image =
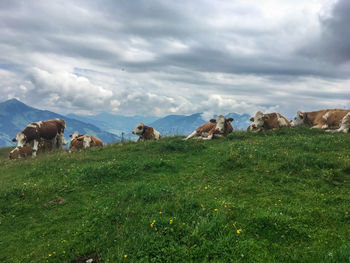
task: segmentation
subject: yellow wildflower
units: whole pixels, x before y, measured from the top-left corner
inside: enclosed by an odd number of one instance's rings
[[[216,212],[218,212],[218,209],[216,208],[213,210]]]
[[[169,223],[170,224],[174,223],[173,222],[172,218]]]
[[[162,214],[164,212],[160,211],[159,214]]]
[[[127,258],[129,256],[126,254],[124,254],[124,258]]]
[[[243,231],[240,229],[238,229],[236,230],[237,234],[239,234]]]
[[[53,256],[51,255],[53,254],[48,254],[49,257]]]
[[[207,190],[208,188],[206,185],[204,189]]]

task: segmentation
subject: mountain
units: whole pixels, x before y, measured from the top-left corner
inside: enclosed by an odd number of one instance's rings
[[[56,118],[64,119],[67,127],[65,133],[66,141],[70,138],[67,136],[75,131],[85,134],[90,134],[99,138],[105,143],[108,143],[120,141],[120,137],[114,134],[106,132],[97,127],[93,124],[74,119],[49,111],[36,109],[25,104],[15,99],[13,99],[0,103],[0,146],[9,146],[15,144],[11,141],[19,131],[23,130],[29,123],[44,120]]]
[[[142,121],[143,123],[147,125],[151,123],[157,119],[157,117],[151,116],[126,116],[116,115],[108,113],[102,113],[97,115],[91,116],[86,115],[68,114],[67,116],[70,118],[80,120],[85,122],[94,124],[104,130],[109,132],[120,136],[123,133],[127,135],[131,135],[132,130],[136,127],[138,123]]]
[[[201,125],[205,123],[207,121],[204,121],[201,117],[201,113],[198,113],[187,116],[183,115],[169,115],[163,118],[157,120],[149,125],[153,127],[157,130],[163,135],[185,135],[190,133]]]

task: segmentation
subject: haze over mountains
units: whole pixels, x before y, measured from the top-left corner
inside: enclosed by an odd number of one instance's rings
[[[57,118],[65,119],[67,127],[65,131],[66,140],[69,140],[68,135],[76,131],[85,134],[87,133],[100,138],[105,143],[117,142],[121,140],[122,133],[124,133],[124,138],[134,140],[138,138],[130,133],[136,126],[141,121],[147,125],[151,126],[158,130],[163,135],[186,135],[190,133],[199,126],[208,121],[203,119],[201,113],[196,113],[188,116],[182,115],[170,115],[160,118],[153,116],[124,116],[107,113],[102,113],[94,116],[70,114],[65,116],[49,111],[36,109],[25,104],[15,99],[11,99],[0,103],[0,147],[13,145],[12,138],[27,125],[32,122]],[[238,115],[234,113],[230,113],[225,116],[234,118],[233,125],[235,129],[245,129],[249,124],[249,114]]]

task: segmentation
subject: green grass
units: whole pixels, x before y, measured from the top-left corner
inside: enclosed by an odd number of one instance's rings
[[[8,158],[9,156],[9,152],[15,147],[0,147],[0,159]]]
[[[56,152],[24,160],[9,161],[5,158],[0,160],[0,262],[71,262],[80,256],[89,255],[97,256],[101,262],[310,262],[350,262],[350,134],[327,134],[321,131],[300,129],[260,133],[235,132],[227,138],[210,141],[182,141],[180,137],[166,138],[159,142],[129,143],[92,149],[79,153]],[[243,232],[237,234],[234,225]]]

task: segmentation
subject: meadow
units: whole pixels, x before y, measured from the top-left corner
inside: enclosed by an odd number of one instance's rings
[[[55,152],[23,160],[9,161],[6,154],[1,154],[0,167],[0,262],[80,262],[84,259],[93,258],[102,262],[311,262],[350,262],[350,134],[328,134],[322,131],[305,129],[286,129],[260,133],[234,132],[226,138],[209,141],[182,141],[182,137],[169,137],[159,141],[116,144],[75,153]]]

